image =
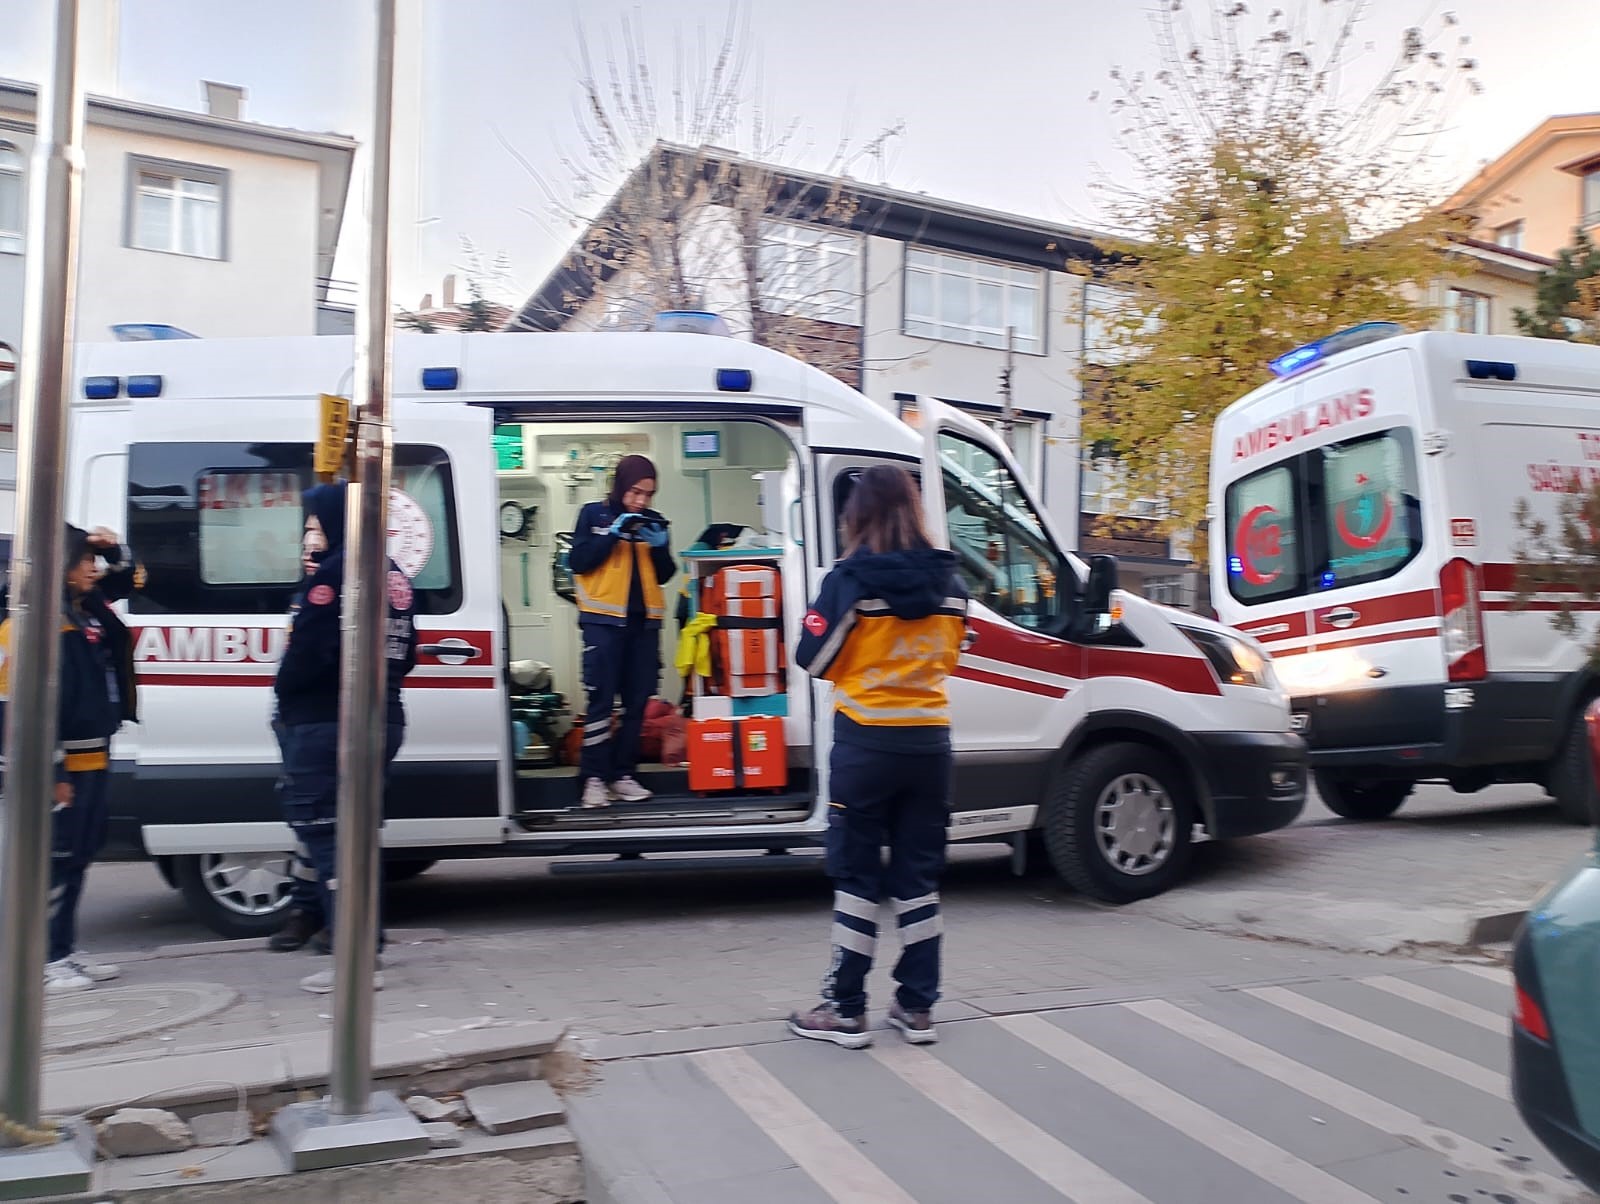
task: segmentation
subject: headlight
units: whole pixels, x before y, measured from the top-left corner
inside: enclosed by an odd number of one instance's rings
[[[1245,640],[1222,633],[1179,626],[1182,632],[1209,661],[1222,684],[1274,688],[1277,684],[1269,661],[1259,650]]]

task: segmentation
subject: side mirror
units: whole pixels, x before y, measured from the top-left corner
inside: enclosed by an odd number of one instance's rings
[[[1083,610],[1086,615],[1108,615],[1111,608],[1111,596],[1118,587],[1118,562],[1116,557],[1108,555],[1090,556],[1088,577],[1083,596]]]

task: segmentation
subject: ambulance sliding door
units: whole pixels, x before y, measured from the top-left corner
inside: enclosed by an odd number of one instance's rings
[[[315,404],[299,399],[251,404],[247,420],[224,404],[189,401],[135,402],[128,458],[127,526],[129,541],[148,569],[147,587],[130,605],[141,691],[142,717],[133,794],[149,851],[158,855],[287,847],[273,788],[280,760],[270,726],[276,665],[287,640],[286,614],[300,575],[301,492],[312,484],[310,435],[316,428]],[[407,577],[384,585],[415,600],[422,655],[405,689],[408,734],[388,792],[385,845],[476,844],[499,840],[502,751],[506,736],[499,634],[500,618],[488,415],[462,407],[400,405],[396,407],[395,491],[391,497],[388,547]]]

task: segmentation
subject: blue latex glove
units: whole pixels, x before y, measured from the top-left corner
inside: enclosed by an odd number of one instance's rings
[[[665,526],[653,525],[643,530],[642,537],[651,547],[662,548],[667,546],[669,538],[669,532]]]
[[[609,529],[609,534],[616,536],[622,536],[625,532],[625,527],[637,520],[637,514],[625,513],[617,516]]]

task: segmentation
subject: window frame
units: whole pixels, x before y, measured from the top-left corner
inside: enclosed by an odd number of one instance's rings
[[[1495,245],[1504,249],[1520,252],[1524,250],[1525,223],[1522,218],[1496,226],[1493,231],[1493,241]]]
[[[1447,291],[1447,301],[1445,309],[1445,330],[1483,335],[1491,333],[1492,300],[1491,295],[1473,290],[1450,287]],[[1461,322],[1461,309],[1463,301],[1472,303],[1474,321],[1471,327],[1464,327]],[[1478,323],[1481,318],[1481,329]]]
[[[0,138],[0,190],[14,187],[17,225],[14,230],[0,224],[0,253],[22,255],[25,247],[26,205],[26,158],[18,144]]]
[[[1228,482],[1223,494],[1224,550],[1229,597],[1247,608],[1299,599],[1315,599],[1335,591],[1386,580],[1400,574],[1420,557],[1429,544],[1425,526],[1421,521],[1422,465],[1418,457],[1416,435],[1410,427],[1394,426],[1306,449]],[[1333,573],[1327,499],[1327,449],[1350,448],[1381,439],[1392,439],[1400,443],[1407,483],[1417,491],[1409,496],[1416,501],[1417,528],[1410,536],[1406,557],[1383,568],[1328,582],[1328,574]],[[1232,531],[1238,515],[1233,500],[1235,489],[1278,469],[1289,472],[1294,511],[1288,524],[1300,553],[1298,573],[1286,587],[1250,597],[1241,596],[1232,562],[1235,556]]]
[[[1595,167],[1584,173],[1580,180],[1580,222],[1586,228],[1600,226],[1600,167]]]
[[[124,499],[127,539],[149,571],[146,586],[129,601],[132,613],[140,615],[213,617],[285,614],[302,579],[256,583],[207,581],[200,561],[202,533],[198,504],[202,476],[272,473],[298,477],[297,487],[303,491],[315,484],[310,441],[226,441],[186,442],[154,439],[129,445]],[[434,556],[443,551],[448,558],[450,584],[442,587],[415,587],[417,615],[449,615],[459,612],[465,601],[460,523],[452,460],[445,447],[428,443],[403,443],[394,448],[396,474],[432,467],[442,474],[445,532],[434,531]],[[176,500],[170,505],[139,505],[139,498]],[[139,481],[141,473],[157,472],[163,479]],[[144,456],[158,457],[147,465]]]
[[[759,305],[764,312],[859,328],[864,324],[864,305],[862,283],[863,239],[853,232],[769,218],[760,222],[758,260],[761,264]],[[796,288],[774,288],[774,282],[799,280],[796,266],[810,271],[812,279],[826,284],[822,290],[807,288],[803,282]],[[840,290],[833,288],[833,272],[843,269],[850,278],[848,288]],[[782,252],[783,273],[773,273],[766,258],[771,252]],[[843,301],[828,300],[837,292],[844,292]],[[820,257],[807,263],[811,254]]]
[[[1027,339],[1014,336],[1012,349],[1015,355],[1048,356],[1049,272],[1041,269],[908,243],[903,246],[901,269],[901,332],[905,336],[1005,352],[1006,327],[1016,325],[1010,322],[1012,290],[1033,292],[1034,335]],[[965,322],[948,322],[940,315],[945,279],[961,279],[973,286],[969,317]],[[980,284],[1001,285],[1001,326],[980,325],[977,320],[976,288]],[[914,273],[930,276],[933,285],[931,313],[913,315],[911,305],[911,284]],[[945,270],[950,263],[998,271],[998,278],[975,271]],[[913,257],[920,255],[934,258],[931,265],[913,263]],[[1028,285],[1012,279],[1013,274],[1031,277]],[[979,335],[989,335],[999,342],[984,341]],[[962,332],[971,337],[954,337],[951,332]]]
[[[231,173],[228,169],[129,153],[124,194],[124,246],[129,249],[176,256],[210,262],[226,262],[230,260],[231,213]],[[218,189],[217,208],[217,254],[213,256],[182,249],[181,221],[183,210],[179,185],[185,182],[214,186]],[[167,246],[148,245],[142,241],[139,223],[139,202],[142,178],[147,175],[167,179],[173,182],[170,233]]]

